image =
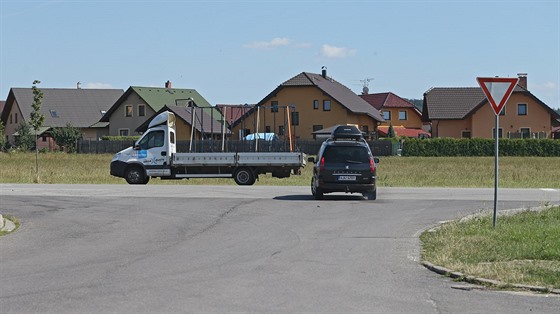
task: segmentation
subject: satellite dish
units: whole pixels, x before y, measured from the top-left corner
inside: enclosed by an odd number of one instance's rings
[[[369,93],[369,88],[366,86],[364,86],[362,92],[364,95],[370,94]]]

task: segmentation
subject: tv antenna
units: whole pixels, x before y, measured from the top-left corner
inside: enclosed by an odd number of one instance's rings
[[[369,88],[368,88],[370,80],[371,81],[375,79],[373,78],[366,77],[365,79],[359,81],[362,83],[362,94],[366,95],[367,94],[369,93]]]

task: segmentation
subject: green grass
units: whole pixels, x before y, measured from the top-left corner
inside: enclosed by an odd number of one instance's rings
[[[542,286],[551,289],[560,289],[560,207],[556,206],[540,212],[525,211],[515,215],[498,217],[497,226],[492,228],[492,215],[482,216],[462,222],[456,221],[445,224],[434,230],[423,233],[420,238],[423,243],[422,259],[436,265],[441,266],[473,276],[497,280],[509,284],[520,284]]]
[[[377,172],[379,186],[394,187],[494,187],[494,157],[382,157]],[[70,154],[53,152],[39,155],[40,182],[51,184],[126,184],[125,180],[110,176],[109,167],[112,155],[108,154]],[[560,188],[560,157],[500,157],[499,186],[505,188]],[[0,183],[33,183],[35,178],[35,155],[31,153],[19,153],[0,153]],[[312,172],[312,164],[308,163],[301,175],[283,179],[273,178],[269,175],[259,176],[258,185],[285,185],[306,186],[310,184]],[[149,184],[190,184],[235,185],[233,179],[210,179],[168,180],[152,179]]]

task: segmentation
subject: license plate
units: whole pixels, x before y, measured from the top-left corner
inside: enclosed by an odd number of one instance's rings
[[[340,181],[354,181],[356,180],[356,176],[348,176],[344,175],[346,176],[339,176],[338,179]]]

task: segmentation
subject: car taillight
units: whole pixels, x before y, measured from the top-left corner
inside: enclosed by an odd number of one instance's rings
[[[373,173],[375,170],[375,164],[373,159],[371,157],[369,161],[370,163],[370,171]]]
[[[325,163],[325,159],[323,156],[320,161],[319,167],[320,171],[324,170]]]

